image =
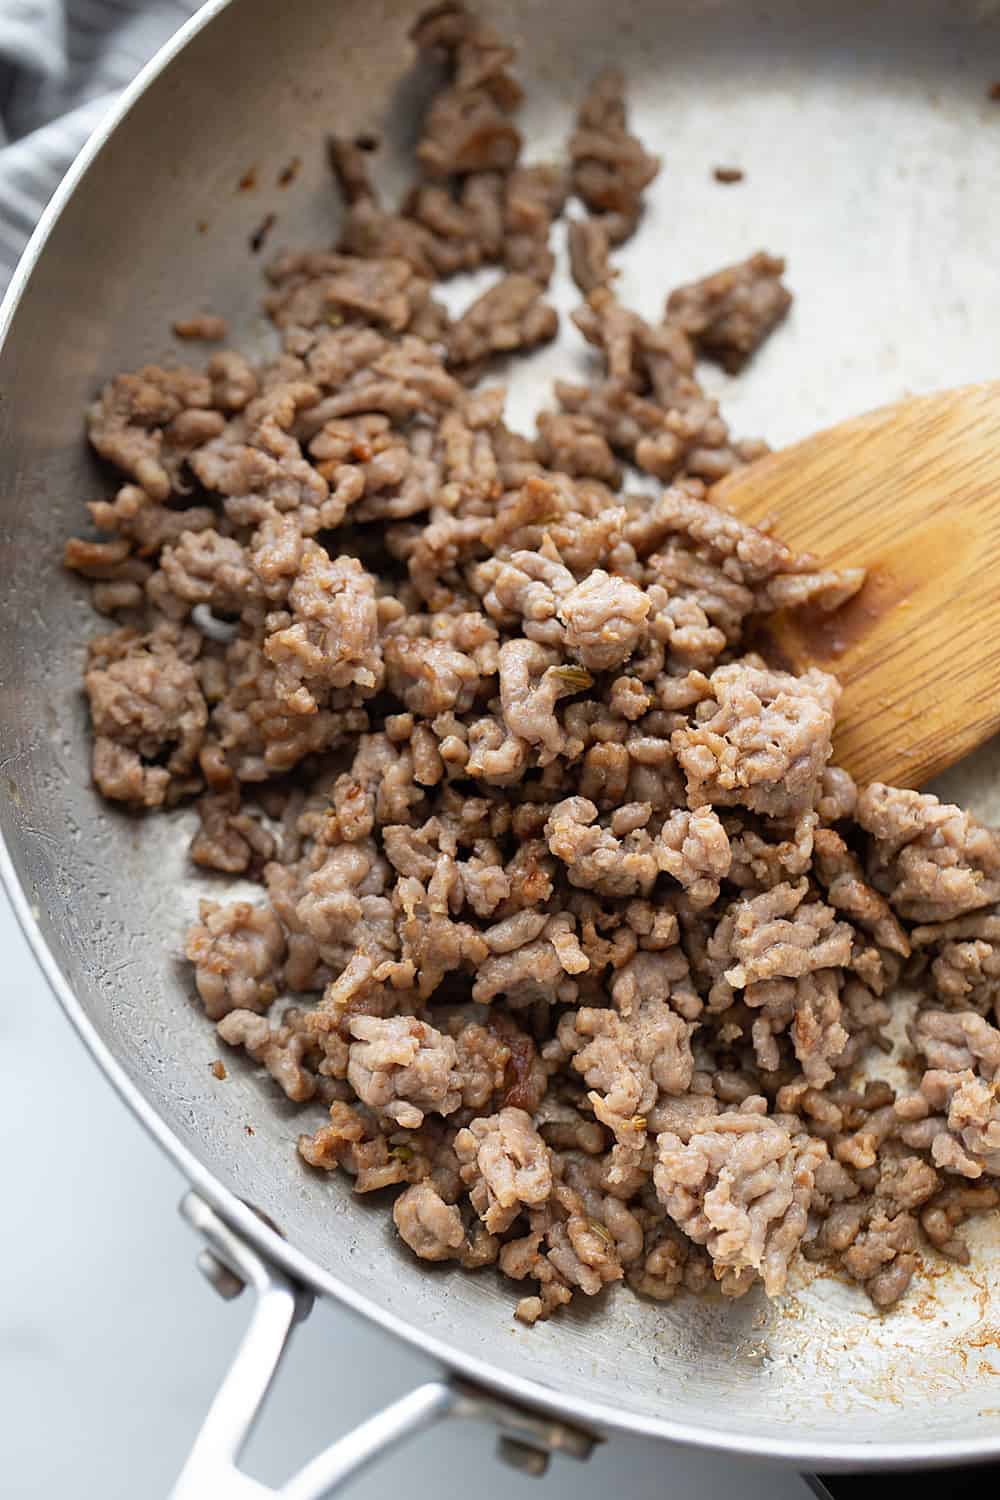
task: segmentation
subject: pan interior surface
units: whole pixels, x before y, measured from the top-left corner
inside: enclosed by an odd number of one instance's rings
[[[989,1311],[1000,1290],[1000,1227],[980,1221],[970,1268],[928,1264],[902,1308],[884,1318],[841,1282],[805,1274],[784,1300],[642,1302],[622,1288],[529,1331],[513,1322],[510,1284],[417,1264],[397,1242],[385,1206],[353,1198],[346,1177],[310,1174],[295,1156],[295,1136],[315,1120],[290,1108],[255,1070],[228,1056],[225,1083],[209,1071],[220,1047],[193,998],[179,950],[199,896],[230,893],[186,866],[191,813],[137,821],[101,805],[89,786],[86,717],[79,686],[84,641],[97,627],[84,594],[59,569],[63,539],[84,526],[83,504],[108,488],[84,450],[81,411],[108,375],[171,355],[170,321],[207,306],[229,318],[232,344],[261,353],[272,337],[258,312],[260,260],[249,241],[272,214],[267,250],[331,242],[338,212],[323,153],[324,131],[379,133],[378,179],[392,192],[404,182],[422,96],[405,34],[420,5],[407,0],[238,0],[201,31],[134,105],[67,202],[21,299],[0,359],[0,556],[0,764],[4,837],[38,932],[94,1029],[160,1119],[226,1190],[264,1211],[311,1266],[317,1286],[368,1300],[463,1361],[548,1389],[553,1402],[599,1405],[607,1422],[764,1449],[790,1445],[801,1459],[833,1463],[853,1445],[941,1443],[1000,1448],[1000,1324]],[[636,133],[666,160],[642,228],[622,256],[621,300],[653,314],[669,287],[764,246],[788,257],[793,316],[739,381],[709,376],[736,431],[781,442],[909,393],[997,376],[1000,315],[1000,104],[988,98],[1000,32],[998,4],[709,0],[499,1],[480,8],[519,43],[529,160],[557,153],[586,78],[612,60],[628,72]],[[511,371],[514,420],[538,406],[554,373],[583,358],[570,326],[555,345]],[[992,745],[947,777],[946,789],[984,815],[1000,815],[1000,750]],[[717,164],[743,167],[745,183],[723,188],[711,176]],[[564,284],[555,300],[566,311],[576,299]]]

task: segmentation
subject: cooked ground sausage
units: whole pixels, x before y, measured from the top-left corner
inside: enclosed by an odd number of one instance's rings
[[[85,681],[94,732],[93,776],[100,793],[138,812],[197,798],[196,864],[259,882],[257,901],[204,902],[185,949],[207,1016],[296,1103],[323,1102],[331,1118],[298,1145],[312,1167],[349,1172],[359,1193],[401,1187],[392,1218],[413,1253],[536,1283],[517,1310],[528,1323],[617,1279],[658,1300],[717,1281],[733,1297],[758,1280],[775,1296],[796,1254],[832,1261],[884,1307],[905,1293],[922,1245],[962,1260],[961,1222],[997,1204],[1000,1148],[1000,836],[931,796],[854,782],[829,761],[839,685],[828,674],[775,671],[745,645],[755,619],[776,608],[835,608],[861,586],[861,570],[822,570],[710,503],[705,486],[764,451],[736,438],[695,377],[696,353],[740,367],[787,313],[782,260],[763,253],[669,294],[663,320],[650,324],[614,297],[611,252],[636,228],[658,161],[629,130],[621,75],[603,73],[584,99],[565,165],[521,165],[513,49],[454,0],[419,21],[413,40],[444,69],[416,150],[416,182],[397,208],[383,207],[357,145],[335,138],[329,151],[345,209],[337,250],[284,254],[269,269],[268,308],[281,344],[262,365],[224,349],[201,369],[148,367],[112,378],[88,412],[90,443],[122,476],[117,495],[89,507],[102,539],[71,539],[64,554],[115,624],[91,643]],[[531,439],[506,427],[503,388],[475,384],[493,362],[552,338],[558,317],[543,295],[555,264],[549,231],[571,191],[587,213],[569,223],[571,270],[586,299],[573,318],[601,367],[591,384],[560,382]],[[904,1098],[878,1080],[853,1089],[854,1069],[880,1056],[903,963],[923,992],[910,1037],[920,1079]],[[454,321],[432,293],[435,280],[492,264],[498,279]],[[218,318],[176,324],[191,339],[223,336]],[[641,490],[621,485],[626,462],[646,473]]]

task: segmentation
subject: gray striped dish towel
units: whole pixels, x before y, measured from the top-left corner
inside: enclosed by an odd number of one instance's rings
[[[121,92],[152,55],[197,8],[198,0],[0,0],[0,293],[4,289],[41,212],[77,153]]]

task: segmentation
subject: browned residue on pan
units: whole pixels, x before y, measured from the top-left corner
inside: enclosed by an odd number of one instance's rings
[[[276,215],[271,211],[263,219],[249,239],[249,246],[252,253],[259,253],[276,221]]]

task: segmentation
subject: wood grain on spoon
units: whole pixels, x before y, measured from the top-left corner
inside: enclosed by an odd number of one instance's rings
[[[832,615],[806,611],[775,616],[767,628],[779,656],[798,671],[813,663],[838,676],[843,685],[833,757],[861,782],[876,780],[914,788],[962,757],[1000,728],[1000,381],[908,400],[849,421],[763,459],[714,487],[711,498],[747,521],[766,523],[794,550],[811,552],[823,565],[864,566],[869,572],[860,593]]]

